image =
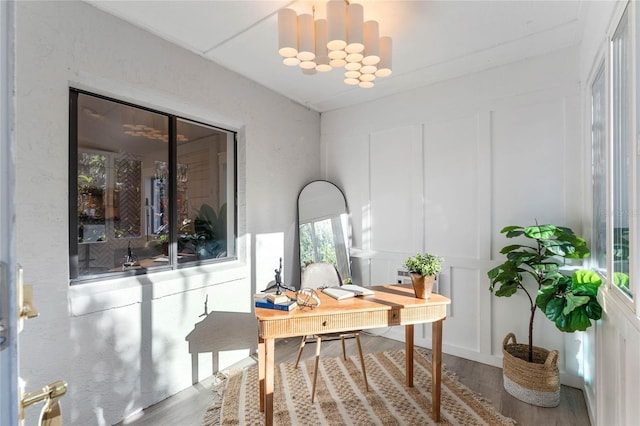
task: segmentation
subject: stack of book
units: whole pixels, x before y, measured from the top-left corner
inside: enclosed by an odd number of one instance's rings
[[[291,300],[287,295],[283,294],[278,295],[271,293],[264,295],[260,295],[255,298],[255,307],[260,308],[272,309],[286,311],[290,311],[296,308],[297,304],[296,300]]]

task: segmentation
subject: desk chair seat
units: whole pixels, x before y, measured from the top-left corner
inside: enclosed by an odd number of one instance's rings
[[[345,338],[354,336],[356,339],[364,381],[366,390],[369,390],[361,344],[360,339],[360,330],[343,333],[328,333],[311,336],[303,336],[298,352],[295,367],[297,368],[305,345],[309,337],[315,337],[316,341],[316,347],[314,371],[311,402],[314,402],[321,345],[323,338],[325,340],[339,337],[341,341],[344,361],[346,358]],[[309,288],[316,289],[320,287],[331,286],[338,286],[342,285],[342,281],[338,272],[334,265],[327,263],[314,263],[307,266],[304,270],[301,284],[301,288]]]

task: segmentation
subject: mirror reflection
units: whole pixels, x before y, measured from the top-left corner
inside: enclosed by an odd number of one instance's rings
[[[343,282],[351,278],[349,255],[349,220],[346,202],[343,192],[333,183],[321,180],[308,183],[301,191],[298,198],[299,251],[300,257],[301,273],[304,273],[306,266],[312,263],[325,262],[335,265]]]

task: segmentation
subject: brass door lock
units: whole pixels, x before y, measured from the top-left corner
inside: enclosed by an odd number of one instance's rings
[[[39,390],[22,395],[20,407],[20,420],[24,421],[24,409],[39,402],[46,401],[45,405],[42,410],[40,416],[39,425],[57,426],[62,424],[61,411],[58,399],[66,393],[67,389],[67,382],[60,380],[48,385]]]
[[[38,311],[34,308],[33,303],[33,286],[23,284],[23,269],[19,265],[17,275],[18,283],[18,316],[19,320],[33,318],[39,315]]]
[[[33,306],[33,285],[22,285],[23,301],[21,306],[20,304],[19,318],[24,319],[24,318],[28,319],[36,317],[40,314]]]

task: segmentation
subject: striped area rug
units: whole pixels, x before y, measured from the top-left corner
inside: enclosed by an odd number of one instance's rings
[[[407,388],[404,383],[404,369],[405,355],[403,350],[381,352],[364,355],[370,391],[366,393],[357,355],[350,357],[346,362],[341,358],[321,358],[315,402],[310,401],[313,373],[313,359],[308,360],[296,369],[293,363],[283,363],[276,366],[274,401],[274,425],[385,425],[431,425],[436,424],[431,417],[431,363],[426,350],[416,347],[414,359],[414,388]],[[220,397],[208,410],[203,420],[203,426],[224,425],[264,425],[264,414],[259,412],[258,372],[256,365],[245,369],[234,371],[224,375],[216,390]],[[457,381],[454,375],[443,368],[441,411],[441,425],[514,425],[515,421],[502,415],[493,408],[490,403]]]

